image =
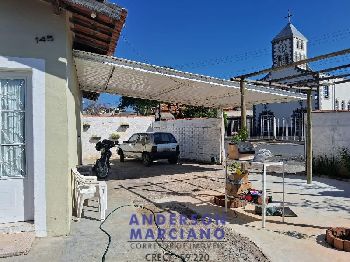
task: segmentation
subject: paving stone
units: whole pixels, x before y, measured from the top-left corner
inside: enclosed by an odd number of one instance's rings
[[[35,238],[35,233],[33,232],[22,232],[24,233],[2,234],[0,236],[0,258],[8,257],[13,256],[26,255],[30,250],[33,242]]]

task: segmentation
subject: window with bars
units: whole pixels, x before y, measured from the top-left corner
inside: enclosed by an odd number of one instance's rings
[[[337,98],[335,101],[335,110],[339,110],[339,101]]]
[[[344,99],[341,103],[341,110],[345,110],[345,102]]]
[[[329,97],[329,86],[324,86],[323,89],[323,94],[325,99],[328,99]]]
[[[0,176],[7,177],[22,177],[26,175],[25,143],[25,79],[0,79],[0,124],[1,122],[0,131],[0,150],[1,154],[0,159]]]

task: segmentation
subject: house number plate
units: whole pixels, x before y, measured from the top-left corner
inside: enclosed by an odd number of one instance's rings
[[[36,43],[45,42],[52,42],[54,41],[54,37],[51,35],[45,35],[47,36],[35,37],[35,39]]]

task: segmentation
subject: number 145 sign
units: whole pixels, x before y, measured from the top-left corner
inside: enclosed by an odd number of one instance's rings
[[[51,35],[45,35],[47,36],[37,37],[36,36],[35,40],[37,43],[42,42],[52,42],[54,41],[54,37]]]

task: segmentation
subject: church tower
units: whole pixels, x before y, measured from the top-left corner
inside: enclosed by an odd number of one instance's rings
[[[302,60],[307,59],[307,42],[308,42],[307,38],[300,33],[290,21],[290,16],[288,16],[289,20],[288,24],[284,27],[280,33],[272,40],[272,49],[273,63],[273,67],[276,67],[288,64]],[[299,65],[300,68],[307,69],[307,65]]]

